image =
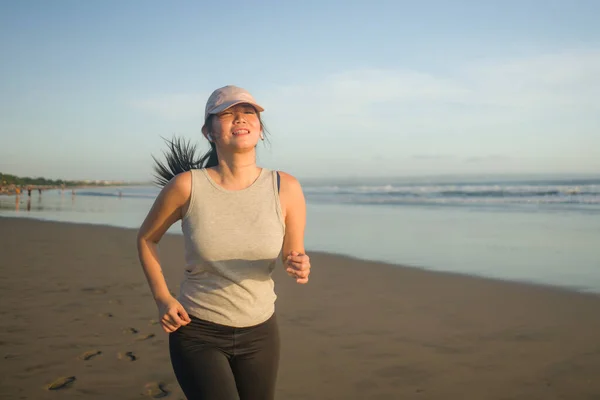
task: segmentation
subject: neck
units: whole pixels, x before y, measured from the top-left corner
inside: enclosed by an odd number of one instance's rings
[[[219,155],[219,165],[214,168],[220,182],[218,183],[227,188],[232,189],[244,188],[249,186],[257,179],[260,169],[256,164],[256,159],[254,151],[242,154],[232,154],[224,156]]]

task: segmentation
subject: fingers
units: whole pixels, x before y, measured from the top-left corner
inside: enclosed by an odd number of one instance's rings
[[[310,259],[308,255],[304,254],[300,254],[296,252],[291,252],[291,254],[287,256],[286,261],[287,265],[303,265],[310,266]]]
[[[305,269],[309,264],[304,262],[300,262],[288,260],[286,264],[290,267],[301,270],[301,269]]]
[[[175,322],[169,314],[165,314],[162,318],[161,320],[161,324],[167,328],[170,329],[175,330],[181,326],[182,325],[176,322]]]
[[[161,324],[165,332],[170,333],[175,331],[182,326],[188,325],[191,321],[186,311],[181,306],[179,307],[170,309],[167,313],[165,313],[161,319]]]
[[[176,331],[179,327],[167,318],[164,315],[160,322],[163,329],[166,333],[170,333]]]
[[[291,268],[289,268],[285,271],[287,271],[288,275],[294,278],[296,278],[296,282],[300,284],[304,284],[308,283],[310,272],[310,270],[302,271],[298,271]]]
[[[310,273],[310,258],[305,254],[301,254],[292,250],[286,260],[286,270],[288,274],[292,277],[296,278],[296,283],[304,284],[308,282],[308,277]]]
[[[308,255],[304,254],[300,254],[295,252],[293,252],[287,257],[287,261],[289,262],[304,263],[302,262],[310,263],[310,259]]]
[[[306,263],[294,263],[288,262],[287,265],[286,270],[289,272],[300,273],[304,274],[305,273],[310,273],[310,264]]]
[[[178,308],[178,313],[181,318],[185,323],[184,325],[186,325],[191,322],[191,320],[188,314],[181,304]]]
[[[309,269],[310,267],[310,258],[306,255],[299,255],[297,256],[289,255],[286,260],[286,264],[290,267],[300,270]]]
[[[182,319],[179,314],[179,310],[177,308],[173,308],[169,310],[167,314],[169,318],[170,322],[178,327],[180,326],[187,325],[187,322]]]
[[[309,276],[310,272],[311,271],[307,269],[305,270],[299,270],[291,268],[287,268],[286,271],[290,276],[300,278],[306,278]]]

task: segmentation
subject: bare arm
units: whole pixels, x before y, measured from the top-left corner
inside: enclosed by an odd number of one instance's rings
[[[298,283],[307,283],[310,270],[310,258],[305,254],[304,241],[304,237],[306,222],[306,204],[303,192],[300,184],[296,178],[286,173],[280,172],[281,180],[281,186],[280,197],[284,214],[286,226],[282,252],[282,260],[286,268],[289,275],[296,277]]]
[[[187,172],[178,175],[169,182],[159,194],[138,232],[137,241],[138,255],[146,277],[155,300],[160,309],[162,305],[169,303],[172,299],[164,277],[158,256],[157,245],[161,238],[173,223],[182,218],[189,201],[191,190],[191,173]]]

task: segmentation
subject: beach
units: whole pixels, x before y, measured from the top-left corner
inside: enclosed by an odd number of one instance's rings
[[[276,307],[282,339],[282,351],[276,398],[280,399],[600,399],[600,296],[555,288],[480,278],[366,261],[325,253],[308,252],[312,258],[313,272],[309,285],[298,285],[278,268],[274,275],[278,297]],[[0,346],[3,356],[0,373],[0,394],[6,399],[95,399],[184,398],[172,373],[167,348],[168,338],[156,323],[157,312],[137,258],[135,242],[136,231],[132,229],[0,217],[1,292]],[[183,268],[182,236],[168,234],[160,243],[161,260],[171,291],[176,293]],[[48,391],[48,386],[60,377],[70,378],[66,387]]]

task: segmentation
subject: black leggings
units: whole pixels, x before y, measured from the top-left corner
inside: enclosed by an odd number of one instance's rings
[[[252,327],[236,328],[213,323],[190,316],[191,322],[169,335],[169,346],[172,365],[179,383],[188,400],[273,400],[279,360],[279,334],[275,314],[270,319],[263,323]]]

